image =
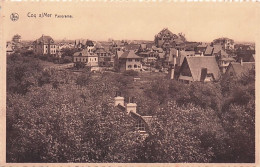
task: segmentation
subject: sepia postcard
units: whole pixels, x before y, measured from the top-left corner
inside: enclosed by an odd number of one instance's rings
[[[259,106],[259,87],[258,66],[259,60],[258,53],[260,38],[260,7],[258,2],[202,2],[136,1],[4,1],[0,1],[0,79],[0,167],[27,166],[94,166],[98,167],[113,166],[195,166],[201,167],[205,166],[252,167],[259,166]]]

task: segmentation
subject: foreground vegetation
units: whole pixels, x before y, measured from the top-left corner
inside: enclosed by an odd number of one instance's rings
[[[7,66],[7,162],[173,162],[255,162],[255,74],[253,70],[239,80],[233,78],[225,79],[217,83],[193,83],[188,85],[168,80],[163,76],[146,76],[144,81],[134,82],[133,78],[138,74],[127,73],[123,74],[113,73],[92,73],[88,71],[77,73],[66,71],[43,70],[39,61],[31,57],[13,55],[7,58]],[[150,127],[149,136],[145,139],[133,131],[134,125],[134,120],[113,106],[115,92],[120,90],[125,98],[134,96],[138,106],[138,112],[142,115],[154,115],[158,118]]]

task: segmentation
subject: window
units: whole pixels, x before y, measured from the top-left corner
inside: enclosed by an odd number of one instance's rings
[[[132,62],[132,59],[128,59],[129,62]]]
[[[134,68],[137,68],[137,65],[135,63]]]
[[[95,60],[96,62],[96,57]]]
[[[139,62],[139,59],[135,59],[136,62]]]
[[[132,65],[128,65],[128,68],[132,68]]]
[[[135,129],[137,131],[145,131],[145,125],[143,121],[142,120],[138,120],[136,124]]]

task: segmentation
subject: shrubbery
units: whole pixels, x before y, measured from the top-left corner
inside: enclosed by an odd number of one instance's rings
[[[117,73],[94,73],[83,71],[81,75],[67,71],[43,70],[40,64],[33,57],[11,56],[7,60],[7,114],[6,118],[7,136],[7,162],[254,162],[255,149],[255,75],[254,71],[237,80],[222,81],[218,83],[204,83],[196,82],[189,84],[184,84],[180,82],[159,77],[144,84],[142,90],[136,88],[136,84],[133,80],[134,72],[127,72],[127,76]],[[144,141],[139,133],[133,133],[134,122],[131,117],[113,106],[115,91],[121,91],[125,98],[134,96],[138,106],[138,113],[145,115],[156,115],[156,121],[151,123],[148,136]],[[134,89],[129,89],[129,85]]]
[[[123,72],[123,75],[128,76],[138,76],[138,71],[131,70],[127,70]]]

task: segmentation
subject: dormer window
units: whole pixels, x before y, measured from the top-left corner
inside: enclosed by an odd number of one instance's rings
[[[142,120],[138,120],[136,124],[135,129],[137,131],[145,131],[145,125],[143,121]]]

